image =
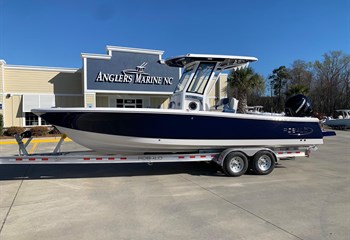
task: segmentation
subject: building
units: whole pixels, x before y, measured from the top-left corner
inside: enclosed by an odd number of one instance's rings
[[[4,119],[4,127],[19,126],[27,127],[48,124],[43,120],[31,113],[30,109],[42,107],[112,107],[135,108],[168,108],[169,98],[174,91],[181,73],[181,69],[169,67],[161,62],[164,51],[112,46],[106,46],[106,54],[95,54],[81,53],[82,68],[66,68],[10,65],[0,59],[0,111]],[[227,76],[224,75],[210,93],[213,106],[218,98],[225,97],[223,89],[226,85]]]

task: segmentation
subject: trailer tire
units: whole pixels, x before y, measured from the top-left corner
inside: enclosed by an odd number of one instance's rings
[[[243,175],[247,170],[248,168],[248,160],[246,155],[241,152],[230,152],[225,158],[223,165],[223,170],[225,174],[229,176],[236,177]]]
[[[250,162],[250,168],[255,174],[260,175],[266,175],[271,173],[275,167],[276,159],[273,153],[270,152],[265,150],[261,150],[254,155]]]

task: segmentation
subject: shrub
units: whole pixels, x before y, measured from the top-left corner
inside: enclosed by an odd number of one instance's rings
[[[9,136],[13,136],[15,134],[20,134],[24,132],[26,130],[24,129],[26,128],[17,126],[13,126],[8,128],[7,129],[4,133],[4,135]]]
[[[3,120],[3,116],[4,115],[0,114],[0,135],[3,135],[3,123],[4,125]]]
[[[61,132],[55,127],[54,126],[51,130],[50,132],[49,130],[49,134],[61,134]]]
[[[32,127],[30,130],[32,134],[32,136],[43,136],[48,134],[49,132],[49,131],[48,127],[42,126],[34,126],[36,127]]]

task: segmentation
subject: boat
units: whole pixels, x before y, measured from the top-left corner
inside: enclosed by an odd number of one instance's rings
[[[266,112],[263,111],[263,106],[259,105],[255,106],[247,106],[245,109],[247,114],[265,115],[284,116],[284,113],[280,113]]]
[[[333,129],[346,129],[350,128],[350,109],[340,109],[335,111],[338,113],[338,118],[334,119],[333,118],[329,118],[325,119],[324,124]]]
[[[251,114],[262,114],[263,112],[263,106],[258,105],[256,106],[246,106],[245,111],[246,109],[246,113]]]
[[[158,153],[165,152],[169,153],[196,152],[217,149],[224,149],[234,147],[257,147],[272,146],[281,147],[308,146],[322,144],[324,134],[320,127],[318,119],[304,115],[310,111],[310,105],[305,103],[305,99],[301,99],[302,104],[297,105],[289,109],[289,116],[276,116],[245,114],[236,113],[235,109],[224,108],[223,112],[211,111],[208,95],[222,72],[248,67],[251,62],[257,61],[256,57],[197,54],[188,54],[160,61],[169,66],[183,68],[183,72],[178,84],[171,98],[168,109],[133,108],[45,108],[33,109],[32,112],[51,124],[78,144],[99,152],[114,154],[119,153]]]

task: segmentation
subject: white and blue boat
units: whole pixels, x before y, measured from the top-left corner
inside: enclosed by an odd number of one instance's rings
[[[341,129],[341,130],[350,128],[350,109],[340,109],[335,111],[338,112],[338,118],[332,119],[334,118],[327,118],[324,122],[324,124],[333,129]]]
[[[35,109],[31,111],[56,127],[74,141],[86,147],[100,152],[109,153],[131,152],[138,153],[169,152],[197,152],[203,150],[224,149],[232,147],[266,147],[270,146],[279,147],[308,146],[322,144],[325,133],[321,130],[318,119],[308,116],[310,105],[303,99],[293,107],[289,107],[289,116],[277,116],[245,114],[235,113],[234,109],[227,109],[223,112],[211,111],[208,95],[222,71],[243,68],[247,67],[249,63],[258,60],[254,57],[250,57],[219,55],[189,54],[164,60],[164,63],[170,66],[184,68],[183,73],[178,85],[170,101],[169,109],[123,108],[57,108]]]

